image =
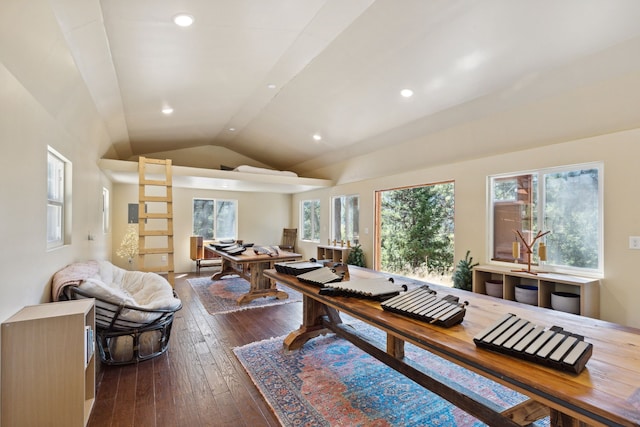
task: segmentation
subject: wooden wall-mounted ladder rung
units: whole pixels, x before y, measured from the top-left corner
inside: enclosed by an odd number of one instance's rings
[[[173,217],[172,182],[171,159],[162,160],[139,157],[139,235],[138,266],[141,271],[160,273],[166,273],[168,281],[174,286],[175,275],[174,266]]]

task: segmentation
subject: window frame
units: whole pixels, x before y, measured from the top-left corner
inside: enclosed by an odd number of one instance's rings
[[[193,197],[191,207],[192,212],[191,216],[192,222],[191,230],[193,235],[196,235],[194,216],[195,210],[195,200],[212,201],[214,204],[212,224],[213,235],[211,239],[204,236],[206,240],[231,239],[237,239],[238,233],[238,216],[239,204],[237,199],[214,198],[202,197]],[[223,203],[226,202],[232,202],[234,205],[234,232],[233,236],[217,236],[217,219],[216,214],[217,210],[216,207],[218,203]]]
[[[357,223],[358,229],[354,228],[355,224],[350,227],[350,230],[348,224],[345,224],[345,236],[341,239],[346,242],[349,241],[353,244],[359,244],[359,238],[360,234],[359,230],[360,204],[360,198],[359,194],[346,194],[342,195],[338,195],[330,197],[330,239],[332,242],[335,238],[337,245],[338,241],[336,237],[336,225],[334,221],[335,211],[335,200],[341,198],[345,198],[344,206],[346,207],[347,212],[345,215],[341,215],[341,221],[340,226],[342,229],[342,218],[355,218],[356,216],[352,215],[349,215],[348,210],[350,209],[351,203],[349,203],[349,199],[356,198],[358,210],[357,214]],[[352,235],[354,236],[350,236],[350,231]]]
[[[51,146],[47,146],[47,198],[46,221],[46,249],[50,250],[62,247],[70,243],[71,239],[71,201],[72,165],[70,161]],[[56,162],[54,175],[53,177],[51,168],[52,160]],[[57,231],[53,234],[50,229],[51,226],[57,227]],[[54,209],[58,213],[54,215]],[[57,185],[53,185],[57,180]]]
[[[299,229],[301,230],[300,239],[301,241],[312,242],[316,243],[320,242],[320,233],[321,207],[321,203],[320,199],[309,199],[305,200],[301,200],[299,205],[300,209],[299,214]],[[310,209],[312,218],[310,223],[311,227],[309,234],[311,238],[306,240],[305,216],[304,218],[305,206],[306,204],[311,204]],[[318,230],[315,229],[316,222],[318,225]],[[318,220],[314,222],[313,217]],[[317,235],[317,239],[313,237]]]
[[[547,190],[545,186],[546,182],[545,177],[548,175],[572,171],[597,170],[598,181],[597,185],[598,211],[597,250],[598,256],[597,267],[593,268],[571,266],[544,262],[543,267],[544,271],[569,274],[573,274],[590,277],[603,277],[604,271],[604,162],[589,162],[587,163],[575,164],[498,174],[488,176],[487,183],[487,234],[487,259],[490,264],[501,265],[512,267],[515,265],[522,266],[522,258],[520,263],[511,262],[494,258],[495,250],[494,234],[495,216],[494,193],[494,183],[496,179],[513,178],[528,175],[537,176],[537,187],[533,190],[536,195],[536,207],[532,221],[532,228],[536,227],[539,229],[531,231],[549,231],[553,234],[553,230],[548,230],[544,223],[545,219],[546,197]],[[532,265],[539,265],[537,258],[537,250],[535,250]],[[521,250],[526,264],[523,245]],[[540,240],[535,243],[536,249]]]

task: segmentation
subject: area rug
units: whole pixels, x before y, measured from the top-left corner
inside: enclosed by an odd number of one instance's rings
[[[250,286],[249,282],[238,276],[226,276],[219,280],[213,281],[208,277],[186,279],[190,284],[209,313],[213,315],[227,313],[241,310],[298,302],[302,301],[302,294],[294,290],[278,284],[277,287],[288,294],[290,298],[284,299],[278,299],[275,297],[270,297],[258,298],[248,303],[240,305],[237,304],[237,299],[250,290]]]
[[[486,425],[435,394],[430,392],[333,333],[309,340],[300,350],[289,352],[282,349],[283,336],[235,348],[234,352],[283,426],[368,426],[372,427],[395,426],[448,426],[477,427]],[[408,343],[404,346],[406,357],[420,364],[432,376],[457,388],[477,400],[497,410],[502,410],[526,400],[525,396]],[[384,338],[378,330],[358,321],[348,322],[377,341]],[[549,426],[547,418],[535,422],[534,426]]]

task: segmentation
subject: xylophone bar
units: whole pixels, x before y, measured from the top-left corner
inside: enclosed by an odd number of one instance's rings
[[[479,333],[473,339],[477,346],[552,367],[561,370],[576,373],[580,373],[584,368],[592,353],[593,348],[592,344],[584,342],[583,337],[564,331],[561,327],[555,326],[548,329],[533,324],[510,313],[505,315],[492,325]]]

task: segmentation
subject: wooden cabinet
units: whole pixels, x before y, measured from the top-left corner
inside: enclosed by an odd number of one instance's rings
[[[197,274],[200,274],[200,268],[217,267],[221,267],[221,260],[219,256],[210,251],[205,250],[205,244],[202,236],[190,236],[190,258],[196,262],[196,270]]]
[[[327,260],[335,262],[340,262],[347,263],[348,255],[351,248],[343,246],[319,245],[317,248],[317,260]]]
[[[95,361],[93,333],[95,329],[95,312],[93,298],[25,307],[1,324],[2,426],[59,426],[64,427],[83,426],[87,424],[95,399]]]
[[[203,238],[202,236],[190,236],[190,258],[195,261],[199,260],[204,259],[205,255],[204,253]]]
[[[490,266],[478,266],[473,269],[473,292],[486,294],[486,282],[492,280],[503,280],[502,298],[515,301],[515,293],[516,285],[523,285],[538,286],[538,298],[537,305],[546,308],[552,308],[551,302],[552,292],[568,292],[580,295],[580,315],[599,319],[600,306],[599,293],[600,281],[596,279],[553,273],[540,273],[535,275],[524,272],[514,272],[509,269]]]

